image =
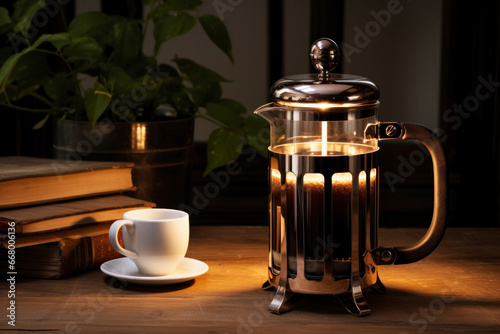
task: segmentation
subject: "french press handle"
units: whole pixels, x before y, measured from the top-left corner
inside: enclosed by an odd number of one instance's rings
[[[407,246],[393,247],[384,247],[380,246],[375,249],[374,256],[377,260],[378,264],[404,264],[416,262],[426,257],[438,246],[444,235],[446,227],[447,205],[447,174],[446,159],[443,147],[435,133],[426,127],[418,124],[409,123],[383,122],[379,122],[378,127],[378,135],[380,140],[393,139],[416,140],[422,143],[429,151],[432,159],[433,168],[434,190],[434,195],[433,214],[431,223],[426,233],[420,240],[413,244]]]

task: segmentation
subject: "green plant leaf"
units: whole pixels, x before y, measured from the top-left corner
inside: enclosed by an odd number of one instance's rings
[[[243,143],[240,137],[234,133],[226,129],[221,128],[213,131],[209,137],[207,145],[207,167],[204,173],[204,177],[213,169],[227,164],[237,159],[241,152]]]
[[[233,99],[225,98],[220,100],[220,104],[224,105],[225,107],[233,113],[240,114],[245,114],[247,111],[244,105]]]
[[[175,78],[179,78],[180,76],[178,72],[173,66],[167,64],[163,64],[163,63],[158,65],[159,69],[158,71],[162,73],[160,74],[162,75],[156,74],[153,75],[158,75],[163,78],[170,78],[174,77]]]
[[[222,94],[222,88],[219,82],[228,81],[215,72],[188,59],[182,58],[175,58],[174,61],[181,72],[185,74],[188,81],[192,83],[192,87],[187,88],[192,97],[195,104],[199,106],[205,107],[208,102],[218,102]]]
[[[107,78],[108,81],[113,81],[115,89],[114,92],[129,92],[135,85],[134,81],[126,72],[123,68],[117,66],[113,66],[109,72]]]
[[[48,42],[52,44],[58,49],[60,49],[72,43],[72,39],[70,34],[65,32],[61,33],[47,35],[43,35],[39,40],[43,42]]]
[[[24,54],[34,50],[35,49],[39,47],[42,43],[47,42],[51,43],[57,48],[64,46],[71,43],[72,42],[70,36],[66,33],[59,33],[57,34],[45,34],[43,35],[39,38],[29,47],[20,52]]]
[[[155,0],[142,0],[143,7],[144,6],[151,6],[157,1]]]
[[[136,22],[128,20],[125,20],[117,22],[113,25],[113,36],[111,45],[114,47],[115,51],[118,55],[118,59],[124,59],[121,63],[125,64],[139,55],[142,50],[142,33],[140,27]]]
[[[0,34],[3,34],[9,30],[12,26],[12,22],[7,9],[3,7],[0,7]]]
[[[70,23],[68,27],[68,33],[74,38],[85,36],[90,36],[98,38],[103,37],[112,31],[111,29],[116,20],[113,17],[101,12],[86,12],[75,17]]]
[[[27,48],[22,50],[21,53],[26,53],[34,50],[40,46],[43,43],[47,42],[52,44],[58,49],[59,49],[71,43],[72,43],[72,41],[71,36],[67,33],[58,33],[56,34],[45,34],[43,35],[35,41],[32,45]]]
[[[171,94],[170,99],[170,104],[178,111],[191,116],[195,116],[194,115],[196,111],[196,108],[191,100],[188,95],[184,92],[176,92]]]
[[[0,89],[0,93],[4,92],[5,90],[6,82],[8,77],[12,70],[23,54],[22,52],[11,55],[11,56],[5,61],[0,69],[0,82],[1,84]]]
[[[196,82],[192,88],[187,88],[192,97],[195,104],[201,107],[206,107],[209,102],[215,102],[219,101],[222,94],[222,89],[221,85],[217,82]]]
[[[191,60],[184,58],[175,58],[173,61],[176,63],[181,72],[183,72],[188,78],[193,83],[202,81],[207,82],[213,83],[218,82],[229,82],[221,76],[215,72]]]
[[[267,157],[268,153],[269,141],[270,136],[269,125],[263,118],[257,115],[253,114],[248,116],[243,127],[243,133],[248,144],[258,152],[261,156]]]
[[[27,32],[29,29],[34,16],[39,10],[45,7],[46,0],[20,0],[13,3],[14,11],[12,17],[13,28],[13,32],[17,33],[21,31]]]
[[[13,53],[13,52],[12,48],[7,46],[7,47],[0,48],[0,64],[3,64]]]
[[[152,18],[155,20],[162,17],[165,17],[172,14],[171,11],[194,10],[204,2],[201,0],[164,0],[162,4],[154,7],[150,12],[147,17],[148,19]],[[143,2],[149,2],[148,4],[152,5],[154,1],[148,0],[143,0]]]
[[[32,129],[35,130],[37,130],[41,128],[45,125],[48,120],[50,116],[50,115],[48,112],[45,117],[36,124],[34,125]]]
[[[246,113],[246,108],[242,104],[237,101],[229,99],[222,99],[216,103],[210,102],[206,105],[207,114],[211,117],[220,122],[234,129],[238,129],[245,123],[245,119],[240,115]]]
[[[157,54],[159,50],[162,43],[171,39],[187,33],[195,26],[196,22],[196,18],[193,16],[185,12],[179,12],[172,15],[159,18],[154,21],[154,29],[153,33],[155,40],[155,44],[154,53]]]
[[[98,82],[95,82],[94,88],[90,88],[85,91],[84,98],[84,104],[87,116],[93,127],[99,118],[107,108],[111,100],[112,95],[105,86]]]
[[[222,20],[216,16],[208,14],[201,16],[198,18],[203,29],[212,42],[218,47],[229,57],[230,61],[234,64],[234,61],[232,53],[232,46],[229,34],[227,29],[225,25]]]
[[[132,62],[125,68],[124,69],[126,70],[130,77],[135,78],[140,77],[144,75],[148,68],[155,69],[157,62],[156,63],[156,58],[148,56],[143,55],[139,55],[139,56],[135,58],[133,62]]]
[[[84,36],[73,39],[71,44],[64,48],[63,55],[67,58],[68,62],[83,61],[95,62],[103,54],[103,49],[99,43],[93,38],[89,36]]]
[[[192,97],[195,104],[199,106],[205,106],[209,102],[218,102],[222,94],[222,88],[219,82],[227,81],[222,76],[211,70],[198,64],[191,60],[182,58],[175,58],[174,61],[177,65],[180,71],[185,74],[188,80],[192,83],[192,87],[188,89]]]
[[[47,54],[38,52],[30,52],[22,56],[12,70],[8,84],[10,86],[14,80],[17,91],[16,94],[16,98],[19,98],[23,96],[23,91],[31,87],[41,85],[48,80],[52,74],[47,62]],[[36,67],[36,71],[32,70]]]
[[[19,60],[26,54],[34,50],[44,42],[50,42],[56,45],[61,45],[68,42],[64,34],[48,34],[42,36],[38,39],[30,46],[26,48],[21,51],[10,56],[3,64],[0,68],[0,93],[4,92],[7,78],[14,69]]]
[[[78,87],[78,80],[75,76],[68,77],[67,73],[61,72],[55,74],[48,80],[43,84],[43,88],[46,94],[49,99],[53,100],[55,105],[58,106],[64,105],[66,100],[74,94],[75,87]]]

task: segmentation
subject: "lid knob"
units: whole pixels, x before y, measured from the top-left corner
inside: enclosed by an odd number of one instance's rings
[[[326,38],[320,38],[314,42],[311,48],[310,55],[311,61],[313,65],[316,69],[320,71],[319,78],[321,80],[327,80],[330,76],[330,72],[336,67],[339,62],[340,56],[340,50],[338,46],[332,39]]]

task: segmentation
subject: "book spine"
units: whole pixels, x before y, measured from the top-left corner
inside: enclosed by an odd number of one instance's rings
[[[0,218],[0,233],[7,233],[9,230],[10,224],[13,222],[11,221],[13,220],[1,217]],[[18,228],[17,224],[15,225],[16,229]],[[18,232],[17,229],[16,232]]]
[[[16,255],[16,266],[17,274],[22,277],[47,278],[63,278],[78,273],[99,268],[102,263],[122,256],[113,249],[110,244],[108,235],[107,233],[92,237],[84,237],[77,239],[66,239],[62,241],[24,247],[17,250]],[[6,260],[1,262],[6,264],[7,249],[0,249],[0,258]]]
[[[110,244],[108,234],[103,234],[98,236],[81,238],[76,246],[72,246],[70,243],[66,243],[64,240],[59,242],[61,256],[60,265],[60,270],[58,274],[51,278],[63,278],[77,273],[99,268],[102,263],[123,256],[115,251]],[[120,233],[120,241],[121,237]]]

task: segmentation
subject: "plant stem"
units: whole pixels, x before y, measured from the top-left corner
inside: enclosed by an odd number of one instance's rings
[[[61,53],[53,51],[41,49],[35,49],[31,51],[34,51],[46,53],[60,57],[64,62],[66,66],[67,66],[71,73],[73,70],[71,66],[67,61],[63,55]]]
[[[72,67],[68,62],[64,56],[62,54],[61,50],[58,49],[58,51],[53,51],[41,49],[34,49],[33,51],[43,52],[46,53],[57,56],[63,60],[69,71],[68,75],[74,76],[74,71]],[[76,90],[82,94],[82,89],[79,82],[76,85]]]
[[[198,117],[209,121],[222,128],[224,128],[228,130],[233,130],[223,124],[208,116],[204,115],[200,113],[198,113]]]
[[[5,89],[6,87],[7,82],[9,77],[12,72],[14,67],[11,67],[11,68],[4,78],[3,81],[3,82],[0,88],[0,92],[3,92],[10,104],[8,97],[8,96]]]
[[[8,104],[0,102],[0,106],[3,106],[12,108],[23,111],[34,112],[52,113],[55,111],[52,109],[37,109],[22,107],[10,104]]]
[[[58,108],[48,100],[48,99],[41,95],[35,92],[30,92],[27,94],[36,98],[47,105],[47,106],[51,107],[52,110],[57,110]]]
[[[26,33],[23,28],[22,30],[21,28],[21,32],[25,41],[29,48],[30,46],[31,48],[31,42],[30,44],[29,37],[28,39]]]
[[[209,121],[214,124],[231,132],[232,132],[237,135],[241,138],[246,142],[245,137],[239,132],[232,128],[227,126],[212,118],[206,115],[199,113],[198,112],[198,117],[206,120]]]
[[[146,19],[146,20],[143,27],[142,41],[144,44],[145,37],[147,32],[148,24],[150,20],[151,19]]]
[[[60,12],[61,19],[63,23],[66,33],[68,30],[67,20],[65,15],[64,10],[61,5],[61,8],[59,8]]]
[[[6,99],[8,105],[9,104],[11,103],[8,96],[7,92],[4,90],[2,91],[4,92],[2,92]]]
[[[142,41],[144,44],[146,34],[147,32],[148,25],[151,18],[147,18],[149,17],[147,15],[146,18],[145,22],[143,26]],[[157,4],[156,0],[150,7],[151,12],[156,6]]]
[[[66,66],[67,66],[71,73],[73,73],[74,72],[72,67],[68,62],[64,56],[63,57],[62,52],[59,48],[56,53],[64,62]]]

